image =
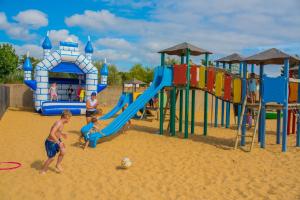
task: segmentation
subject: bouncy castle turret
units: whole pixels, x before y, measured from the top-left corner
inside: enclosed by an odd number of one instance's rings
[[[88,41],[85,47],[85,52],[86,58],[90,60],[91,62],[92,58],[93,50],[92,44],[90,40],[90,36],[88,36]]]
[[[23,64],[24,76],[24,80],[25,84],[31,88],[31,89],[35,90],[36,88],[36,81],[33,81],[32,78],[32,72],[33,68],[29,57],[29,52],[27,52],[27,55],[24,63]]]
[[[100,71],[101,77],[101,84],[103,84],[107,85],[108,73],[108,67],[106,62],[106,58],[105,58],[103,66],[101,69],[101,73]]]
[[[101,69],[100,73],[100,77],[101,81],[99,85],[98,83],[97,92],[100,92],[107,87],[108,73],[108,67],[106,62],[106,58],[104,61],[104,63]]]
[[[46,36],[42,44],[42,47],[44,51],[43,54],[44,58],[45,58],[50,55],[52,47],[51,40],[50,42],[49,35],[49,31],[48,31]]]
[[[27,52],[27,54],[25,62],[23,64],[24,75],[24,79],[25,81],[28,80],[32,80],[32,69],[33,69],[29,56],[29,52]]]

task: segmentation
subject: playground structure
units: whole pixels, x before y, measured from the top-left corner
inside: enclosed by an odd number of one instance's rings
[[[51,52],[52,46],[48,32],[42,44],[44,55],[43,60],[36,65],[34,69],[34,80],[32,80],[32,74],[33,68],[28,55],[23,65],[24,75],[24,83],[34,91],[34,99],[35,110],[42,113],[44,115],[60,115],[63,110],[66,109],[70,110],[74,114],[85,114],[86,108],[85,102],[73,101],[68,101],[68,96],[66,92],[70,84],[75,91],[80,85],[85,91],[85,98],[91,95],[92,92],[100,92],[107,87],[107,83],[108,69],[106,64],[104,64],[101,70],[101,83],[98,85],[98,70],[92,63],[93,46],[88,36],[88,41],[85,47],[85,55],[80,53],[78,43],[74,42],[70,39],[66,41],[61,41],[58,50]],[[49,101],[49,84],[53,83],[57,83],[58,97],[59,101]],[[59,78],[48,76],[52,73],[65,73],[72,74],[74,78]],[[73,95],[71,99],[75,99],[75,95]]]
[[[126,104],[128,105],[132,103],[141,93],[142,92],[137,92],[137,88],[138,88],[142,85],[146,85],[146,83],[136,79],[132,79],[132,80],[124,82],[123,85],[122,89],[122,93],[115,107],[110,111],[98,119],[103,120],[109,119],[115,115],[121,110],[123,111],[123,109]]]
[[[289,92],[289,84],[295,83],[300,84],[300,80],[288,77],[290,64],[299,65],[299,59],[289,55],[276,49],[271,49],[247,58],[243,58],[237,54],[234,54],[216,61],[216,67],[212,66],[208,66],[208,58],[211,52],[197,47],[187,43],[183,43],[161,51],[161,66],[157,67],[154,72],[154,80],[150,87],[142,94],[105,128],[91,137],[91,146],[95,147],[97,142],[100,138],[110,136],[120,130],[134,115],[141,108],[155,95],[160,92],[160,105],[164,104],[164,90],[170,90],[170,130],[170,135],[176,136],[176,94],[179,90],[179,132],[184,132],[184,138],[188,138],[189,134],[194,134],[195,130],[195,94],[196,90],[200,90],[204,91],[204,122],[203,135],[206,136],[208,132],[208,94],[215,96],[215,111],[217,114],[218,108],[218,102],[222,101],[221,126],[224,126],[224,111],[226,102],[226,118],[225,127],[229,129],[230,123],[230,104],[238,104],[238,130],[236,140],[236,148],[241,137],[240,146],[246,146],[246,114],[248,109],[255,109],[258,117],[256,117],[255,122],[254,132],[251,136],[251,146],[252,148],[258,126],[258,139],[261,148],[265,148],[265,121],[267,109],[277,110],[277,144],[280,144],[280,135],[282,131],[282,150],[284,153],[287,149],[287,135],[288,109],[299,110],[300,93],[291,87]],[[251,72],[254,72],[254,64],[258,65],[260,69],[260,78],[259,103],[256,102],[251,104],[247,102],[247,80],[248,76],[247,71],[248,65],[251,65]],[[283,75],[275,78],[266,76],[263,69],[266,64],[275,64],[280,65],[284,64],[284,71]],[[176,55],[181,57],[181,65],[165,66],[165,54],[172,55]],[[190,65],[190,56],[198,56],[205,55],[205,66]],[[164,107],[160,106],[160,119],[159,134],[164,134]],[[296,146],[300,146],[300,121],[298,117],[297,122],[297,133]],[[239,72],[234,75],[231,71],[232,64],[239,63]],[[82,128],[82,132],[88,131],[92,127],[91,123]],[[281,132],[280,123],[281,109],[283,112],[283,126]],[[214,126],[218,127],[218,115],[215,114]],[[191,91],[191,108],[189,100],[190,89]],[[183,104],[184,90],[185,92],[185,106]],[[297,96],[296,100],[291,101],[291,97]],[[226,70],[226,64],[230,67]],[[191,124],[188,123],[191,116]]]

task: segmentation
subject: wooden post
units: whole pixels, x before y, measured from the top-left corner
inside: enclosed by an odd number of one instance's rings
[[[218,97],[215,97],[215,116],[214,127],[218,127],[218,101],[219,103]],[[219,62],[216,62],[216,68],[219,68]]]
[[[207,135],[207,131],[208,115],[207,117],[208,113],[208,92],[205,91],[204,96],[204,122],[203,135],[205,136]],[[208,59],[209,55],[207,52],[205,55],[205,65],[207,69],[208,66]],[[205,76],[205,80],[207,83],[207,71],[206,69]]]
[[[163,130],[164,116],[164,91],[163,87],[160,91],[160,130],[159,132],[161,136],[163,134]],[[164,66],[165,64],[165,55],[163,52],[161,55],[161,66]]]
[[[180,89],[180,98],[179,113],[179,132],[182,132],[183,122],[183,89]],[[181,64],[184,64],[184,55],[181,55]]]
[[[280,138],[281,124],[281,110],[277,110],[277,124],[276,139],[276,143],[279,144],[280,144]]]
[[[243,62],[243,69],[242,86],[242,102],[244,102],[247,97],[247,63],[245,62]],[[245,107],[244,115],[242,114],[243,116],[242,123],[241,146],[245,146],[246,127],[247,115],[247,107]]]
[[[190,82],[190,65],[189,61],[190,55],[190,50],[188,49],[186,49],[186,61],[187,67],[186,78],[187,82],[186,87],[185,104],[185,125],[184,138],[188,138],[188,133],[189,117],[189,98]]]
[[[297,131],[296,142],[296,146],[299,147],[300,147],[300,116],[297,116]],[[300,83],[298,83],[298,103],[300,103]],[[300,64],[299,62],[298,73],[298,79],[300,79]],[[300,110],[298,109],[297,111],[299,115]]]
[[[284,98],[285,98],[284,102],[283,113],[283,122],[282,139],[282,152],[286,152],[287,150],[287,124],[288,106],[288,94],[289,76],[289,58],[286,58],[284,61],[284,77],[286,78],[285,89],[285,93]]]
[[[221,126],[224,127],[224,109],[225,105],[223,104],[225,104],[224,100],[222,100],[221,109]],[[227,68],[226,67],[226,65],[224,61],[223,63],[223,69]]]

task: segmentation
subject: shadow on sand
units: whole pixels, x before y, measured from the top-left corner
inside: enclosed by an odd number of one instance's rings
[[[32,169],[34,169],[38,171],[40,171],[42,169],[43,165],[44,164],[42,160],[37,160],[35,161],[30,165]],[[57,173],[57,172],[54,168],[50,167],[49,166],[48,170],[53,172]],[[54,160],[53,162],[55,162]]]

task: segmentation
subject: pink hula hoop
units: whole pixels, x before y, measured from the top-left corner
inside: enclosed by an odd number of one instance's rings
[[[22,164],[18,162],[0,162],[0,165],[1,167],[1,164],[11,164],[16,166],[3,168],[0,167],[0,171],[1,170],[11,170],[16,169],[20,167],[21,167]]]

